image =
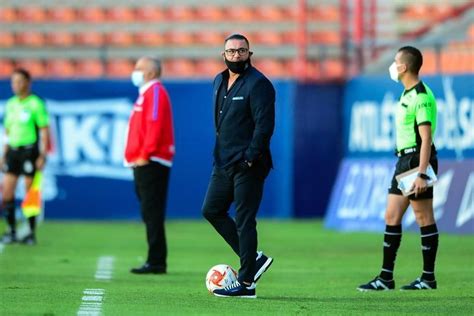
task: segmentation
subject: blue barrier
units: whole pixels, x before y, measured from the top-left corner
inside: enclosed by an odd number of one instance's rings
[[[79,80],[73,81],[35,80],[32,89],[46,100],[51,116],[51,127],[53,135],[54,149],[45,172],[44,197],[46,201],[46,216],[52,218],[139,218],[139,212],[130,171],[122,166],[123,146],[128,117],[137,92],[128,80],[111,81]],[[189,82],[165,81],[173,104],[177,151],[171,175],[168,204],[168,218],[201,218],[201,208],[212,166],[212,150],[214,142],[212,103],[212,86],[210,81],[193,81]],[[293,170],[293,112],[292,101],[294,97],[295,83],[288,81],[279,81],[274,83],[277,92],[275,133],[272,142],[275,166],[266,183],[264,196],[259,216],[270,217],[290,217],[293,212],[292,176]],[[9,81],[3,80],[0,84],[0,106],[11,95]],[[3,106],[0,107],[0,116],[3,116]]]
[[[395,149],[394,119],[396,104],[403,90],[403,86],[392,81],[386,77],[359,77],[348,82],[345,89],[344,106],[344,136],[345,156],[356,157],[386,157],[391,155]],[[422,78],[430,87],[437,98],[438,112],[438,124],[435,139],[435,143],[440,157],[460,159],[474,157],[474,98],[474,75],[460,75],[456,76],[437,76]]]
[[[321,85],[307,84],[298,86],[295,102],[295,136],[294,183],[295,215],[299,217],[310,217],[323,216],[327,207],[333,183],[336,176],[343,149],[342,144],[342,121],[341,110],[343,86],[339,84],[331,84]]]
[[[395,145],[394,122],[394,112],[397,101],[403,89],[400,84],[396,84],[386,77],[359,77],[346,84],[344,102],[344,159],[339,169],[337,179],[333,189],[325,221],[327,227],[342,230],[374,230],[383,231],[386,196],[395,163],[394,150]],[[438,151],[440,175],[440,180],[435,186],[434,208],[440,229],[445,232],[462,233],[474,233],[474,103],[474,75],[459,75],[457,76],[436,76],[423,79],[432,89],[437,99],[438,111],[438,124],[434,141]],[[412,212],[408,211],[404,221],[404,227],[413,230],[416,226]]]

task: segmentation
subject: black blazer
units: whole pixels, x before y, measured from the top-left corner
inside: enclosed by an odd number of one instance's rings
[[[213,83],[214,96],[213,101],[215,109],[215,117],[216,141],[214,151],[214,162],[217,167],[225,167],[242,160],[248,160],[254,162],[263,161],[267,167],[272,167],[272,162],[270,150],[270,140],[274,130],[275,114],[275,90],[271,82],[259,71],[250,65],[236,81],[226,97],[219,114],[217,98],[220,87],[225,82],[224,76],[228,75],[228,69],[217,75]]]

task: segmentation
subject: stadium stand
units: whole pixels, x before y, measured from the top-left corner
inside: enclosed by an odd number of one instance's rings
[[[23,68],[28,69],[28,70],[34,78],[35,77],[46,77],[48,76],[43,61],[35,59],[20,59],[15,61],[15,68]]]
[[[303,80],[342,80],[348,75],[364,70],[368,63],[377,62],[384,53],[402,41],[411,41],[428,36],[433,28],[441,26],[474,11],[474,0],[441,1],[435,4],[431,1],[421,0],[414,2],[399,0],[380,2],[374,13],[369,5],[362,10],[366,19],[361,28],[357,28],[356,10],[352,7],[343,7],[344,0],[306,0],[306,7],[296,5],[302,1],[275,0],[258,2],[249,0],[240,1],[238,5],[218,0],[210,0],[203,4],[197,0],[153,1],[142,0],[131,2],[120,0],[106,0],[98,2],[78,1],[58,2],[54,0],[29,1],[25,0],[3,0],[0,10],[0,63],[4,65],[17,64],[17,58],[36,62],[35,71],[45,76],[50,76],[49,60],[67,56],[71,66],[60,76],[86,77],[89,68],[91,77],[128,77],[131,61],[144,54],[154,55],[163,59],[171,68],[167,75],[179,78],[213,76],[212,71],[223,65],[219,58],[224,38],[231,33],[240,32],[247,34],[256,53],[253,58],[255,64],[265,68],[272,77],[291,77]],[[425,71],[430,73],[441,72],[453,73],[472,69],[473,59],[474,27],[471,23],[461,38],[439,38],[437,45],[426,46]],[[392,27],[383,22],[388,18],[396,22]],[[8,71],[1,69],[0,75],[5,77]],[[93,66],[85,67],[93,59]],[[451,60],[460,60],[455,65]],[[356,69],[349,72],[343,69]]]

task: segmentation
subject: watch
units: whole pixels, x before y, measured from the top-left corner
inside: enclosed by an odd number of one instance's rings
[[[431,179],[427,174],[423,173],[419,173],[416,175],[422,179],[427,180],[431,180]]]

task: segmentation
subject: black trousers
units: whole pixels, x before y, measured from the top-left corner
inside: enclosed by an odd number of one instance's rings
[[[148,250],[147,263],[166,268],[167,248],[164,223],[165,217],[166,202],[169,179],[170,168],[156,162],[151,162],[144,166],[134,168],[133,171],[136,193],[140,204],[142,218],[146,226],[146,231],[148,246]]]
[[[231,247],[240,258],[239,282],[253,282],[255,273],[257,242],[256,217],[262,197],[265,178],[269,171],[269,167],[260,164],[256,164],[250,168],[243,168],[237,164],[227,168],[218,168],[214,167],[202,209],[203,215]],[[235,202],[236,213],[235,222],[229,215],[229,209],[232,202]]]

